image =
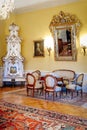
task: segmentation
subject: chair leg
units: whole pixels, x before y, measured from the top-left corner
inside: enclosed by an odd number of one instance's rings
[[[71,90],[70,89],[66,89],[66,96],[68,93],[71,94]]]
[[[54,100],[54,91],[53,93],[53,102]]]
[[[62,92],[60,90],[59,95],[60,99],[61,98]],[[57,96],[57,91],[56,93],[56,98]]]
[[[60,90],[59,94],[60,92],[60,99],[61,97],[62,92]]]
[[[67,95],[67,90],[66,88],[65,94]]]
[[[83,97],[83,91],[81,89],[81,97]]]
[[[38,90],[40,91],[40,96],[42,94],[42,90]]]
[[[27,97],[28,95],[28,87],[27,89]]]
[[[78,90],[77,92],[77,97],[78,95]]]
[[[73,91],[71,91],[71,100],[73,97]]]
[[[57,94],[56,92],[56,96],[57,98]]]
[[[45,92],[45,100],[46,98],[46,90]]]
[[[33,92],[32,96],[34,97],[34,90],[33,88]]]

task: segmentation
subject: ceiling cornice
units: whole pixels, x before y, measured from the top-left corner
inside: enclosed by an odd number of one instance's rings
[[[15,8],[14,12],[17,13],[29,12],[42,9],[46,8],[55,7],[57,6],[66,4],[79,1],[80,0],[15,0]]]

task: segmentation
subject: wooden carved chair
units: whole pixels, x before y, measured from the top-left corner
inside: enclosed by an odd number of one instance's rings
[[[26,83],[27,95],[29,95],[29,90],[32,90],[32,95],[34,98],[34,93],[37,89],[38,92],[38,90],[42,91],[43,87],[42,89],[42,83],[40,82],[37,81],[39,80],[36,80],[35,76],[32,74],[31,73],[27,73],[26,78]]]
[[[36,80],[40,80],[41,74],[40,70],[36,70],[31,73],[35,76]]]
[[[56,78],[52,75],[48,74],[49,75],[46,75],[44,79],[45,87],[45,98],[46,100],[46,96],[47,92],[49,96],[49,93],[52,93],[53,95],[53,101],[54,99],[54,95],[56,92],[56,96],[59,91],[60,95],[61,98],[61,89],[62,91],[61,87],[57,86],[57,82]]]
[[[43,85],[43,81],[41,79],[41,71],[40,70],[36,70],[31,73],[34,75],[37,82],[38,84],[38,82],[42,84],[42,87],[44,87]],[[43,88],[43,89],[44,89],[45,88]]]
[[[73,93],[74,91],[77,92],[77,97],[79,93],[80,90],[81,94],[81,98],[83,96],[83,92],[82,88],[83,84],[84,74],[79,74],[76,79],[75,81],[71,82],[67,85],[66,84],[67,91],[68,89],[71,93],[71,97],[73,98]]]

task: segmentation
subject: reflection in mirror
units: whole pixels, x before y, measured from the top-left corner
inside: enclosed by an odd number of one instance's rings
[[[58,51],[60,56],[72,56],[72,52],[71,39],[71,28],[66,28],[68,29],[64,28],[64,30],[62,27],[61,29],[57,29],[57,33],[56,31],[57,34],[57,38],[58,42],[57,40],[58,44],[58,48],[59,50]]]
[[[61,11],[59,14],[60,15],[57,15],[53,16],[53,18],[51,22],[49,27],[54,39],[54,46],[55,60],[60,60],[64,61],[67,60],[72,61],[76,61],[76,35],[78,30],[80,26],[80,23],[78,19],[73,15],[71,15],[67,13],[65,15],[65,13]]]

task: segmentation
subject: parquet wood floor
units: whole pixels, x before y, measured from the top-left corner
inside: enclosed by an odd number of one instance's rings
[[[33,107],[38,108],[49,110],[63,113],[73,115],[82,117],[87,119],[87,109],[80,107],[69,105],[61,103],[57,103],[52,101],[52,102],[44,100],[43,102],[43,100],[39,100],[31,98],[19,96],[17,95],[13,95],[5,92],[17,90],[21,87],[2,87],[4,88],[0,88],[0,99],[6,99],[4,100],[8,101],[12,103],[15,103],[23,105],[28,105]]]

